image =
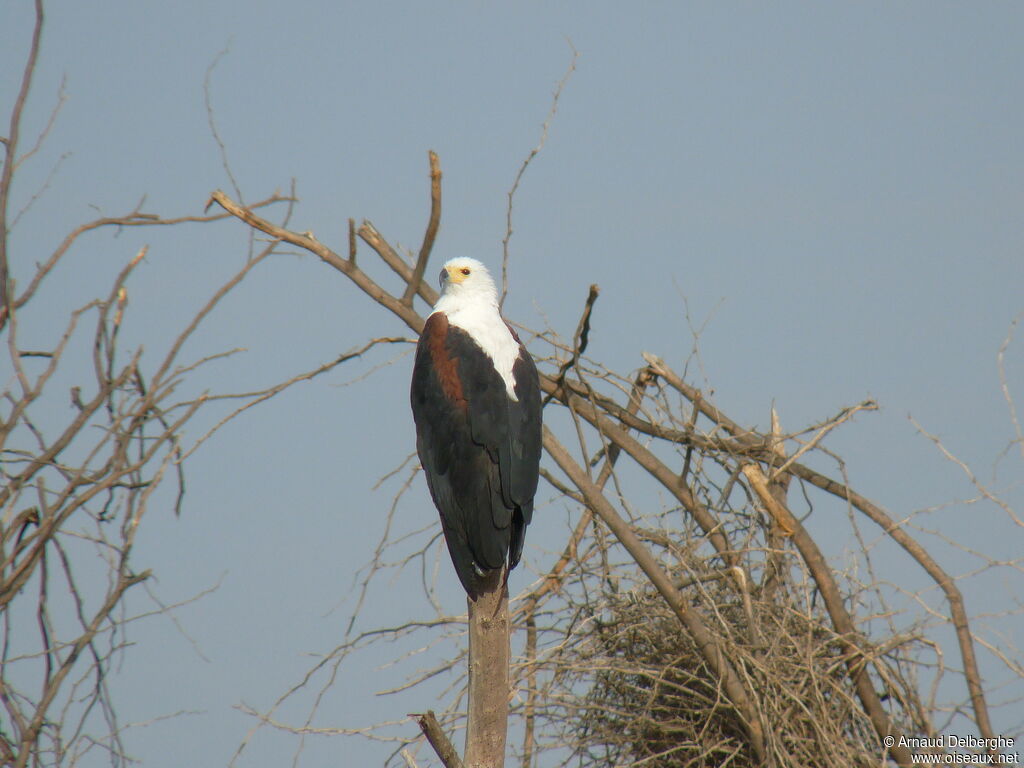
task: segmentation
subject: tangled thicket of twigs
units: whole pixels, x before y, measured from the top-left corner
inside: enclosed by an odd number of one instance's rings
[[[742,724],[735,709],[722,699],[717,683],[689,635],[678,632],[675,620],[655,593],[645,589],[641,594],[606,595],[604,613],[596,617],[575,651],[579,654],[578,681],[588,687],[588,692],[569,708],[573,747],[584,765],[603,766],[641,763],[660,766],[753,766],[761,764],[745,745]],[[877,741],[842,669],[845,651],[821,617],[811,617],[775,604],[751,600],[749,613],[735,598],[735,593],[716,582],[701,591],[719,619],[712,624],[716,641],[724,648],[755,690],[755,706],[774,727],[777,745],[774,764],[797,766],[857,766],[863,763],[867,745]]]
[[[142,589],[151,572],[135,558],[136,537],[153,509],[165,513],[179,511],[184,491],[184,464],[195,449],[235,415],[298,382],[330,369],[346,357],[256,393],[199,393],[191,383],[205,365],[233,354],[234,349],[190,359],[184,351],[203,321],[223,298],[274,251],[274,244],[251,252],[243,266],[211,289],[208,299],[183,319],[166,344],[151,343],[145,356],[138,338],[139,319],[131,295],[132,280],[144,260],[146,249],[121,255],[118,265],[89,262],[87,279],[73,257],[85,240],[104,230],[208,224],[228,217],[224,213],[166,218],[136,209],[127,215],[99,218],[74,228],[47,254],[36,241],[16,241],[12,235],[19,218],[41,199],[41,191],[23,201],[12,195],[17,170],[38,151],[58,113],[62,98],[35,143],[26,150],[18,138],[39,50],[44,8],[37,1],[34,34],[6,136],[0,137],[0,333],[0,426],[0,766],[71,766],[102,752],[114,766],[128,761],[122,740],[126,725],[119,717],[107,682],[121,651],[127,646],[126,627],[133,621],[168,610],[157,598],[128,605],[128,596]],[[76,274],[83,290],[79,305],[50,286]],[[199,413],[220,405],[219,418],[200,427]],[[276,195],[254,205],[258,208],[294,200]]]
[[[643,583],[625,590],[614,574],[630,572],[622,563],[603,578],[600,567],[583,569],[588,588],[569,587],[570,614],[578,618],[567,642],[546,658],[538,659],[529,675],[548,675],[549,682],[536,700],[536,716],[573,752],[573,763],[585,766],[679,766],[762,765],[745,735],[741,713],[722,694],[720,683],[690,634],[679,631],[678,621],[658,593]],[[662,545],[674,564],[665,567],[675,583],[684,588],[692,609],[704,615],[715,646],[725,653],[742,678],[765,728],[771,766],[858,766],[877,763],[881,752],[870,720],[865,714],[846,669],[852,651],[835,633],[825,612],[814,606],[813,587],[802,570],[792,569],[801,580],[772,590],[733,578],[740,571],[712,570],[664,529],[646,538],[652,547]],[[912,643],[887,649],[891,721],[898,733],[921,734],[927,715],[914,687],[895,673],[896,665],[911,662]]]
[[[803,541],[808,563],[791,540],[808,534],[788,510],[789,475],[770,470],[787,464],[784,442],[800,437],[740,432],[726,416],[709,405],[661,360],[648,356],[648,365],[630,383],[593,364],[575,363],[575,374],[589,385],[588,403],[607,403],[597,389],[622,391],[633,415],[661,431],[663,440],[648,442],[637,455],[649,466],[662,461],[682,467],[676,477],[688,503],[645,515],[629,507],[639,477],[618,462],[621,444],[599,438],[596,450],[585,443],[596,435],[580,432],[581,449],[591,454],[595,473],[589,499],[549,475],[549,479],[564,496],[593,506],[596,498],[616,499],[631,518],[631,528],[683,601],[678,607],[690,623],[680,628],[680,615],[632,562],[621,562],[621,549],[585,511],[563,557],[534,591],[519,603],[527,650],[519,670],[527,735],[523,766],[539,749],[562,753],[563,764],[685,766],[752,765],[805,766],[855,766],[878,763],[885,751],[869,706],[883,703],[885,721],[893,733],[924,735],[932,731],[931,716],[906,671],[916,667],[917,646],[912,636],[869,636],[853,606],[885,606],[885,598],[877,585],[866,587],[825,566],[818,551]],[[713,437],[731,430],[759,443],[765,464],[752,463],[750,454]],[[812,430],[820,437],[858,410],[850,409]],[[687,510],[698,509],[715,522],[706,530]],[[734,674],[739,694],[728,695],[724,676]],[[829,606],[820,598],[815,571],[830,593]],[[828,608],[855,630],[839,632]],[[614,493],[603,492],[608,481],[615,481]]]
[[[133,558],[136,537],[151,507],[178,512],[184,491],[183,464],[195,448],[235,413],[285,387],[239,395],[189,394],[186,382],[207,363],[231,354],[231,350],[200,359],[181,360],[182,348],[205,317],[270,251],[257,254],[218,288],[161,353],[145,360],[140,346],[124,345],[122,330],[132,324],[128,283],[147,252],[142,248],[112,277],[105,294],[78,307],[61,307],[45,290],[53,276],[69,267],[67,256],[85,235],[97,229],[210,222],[219,216],[167,219],[135,211],[127,216],[94,220],[73,230],[20,286],[7,279],[8,294],[0,305],[0,340],[6,353],[3,368],[10,371],[0,391],[0,676],[0,765],[70,765],[98,748],[121,760],[121,726],[108,690],[107,675],[125,643],[124,626],[150,611],[126,614],[125,594],[150,576]],[[224,400],[243,403],[197,440],[182,437],[201,409]],[[5,258],[0,266],[6,277],[25,272],[26,258]],[[65,311],[63,330],[50,337],[46,326]],[[259,206],[284,200],[275,196]]]

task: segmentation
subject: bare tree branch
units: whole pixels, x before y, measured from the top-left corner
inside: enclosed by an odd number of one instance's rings
[[[411,277],[402,298],[402,303],[410,308],[417,292],[417,288],[421,282],[433,247],[440,224],[441,206],[441,173],[438,156],[431,150],[429,155],[431,186],[431,207],[429,220],[417,261]]]
[[[250,226],[283,242],[287,242],[311,252],[327,264],[344,274],[368,295],[397,316],[418,333],[422,327],[424,320],[410,308],[378,285],[352,261],[342,258],[329,248],[311,237],[290,231],[256,215],[251,208],[245,208],[233,201],[218,189],[211,194],[211,199],[231,214],[240,219]]]
[[[429,709],[425,714],[414,715],[423,733],[446,768],[463,768],[463,764],[457,753],[438,722],[433,711]]]
[[[21,127],[22,115],[30,90],[38,59],[44,19],[43,0],[35,0],[35,11],[36,19],[28,56],[22,76],[20,88],[11,113],[7,137],[4,142],[5,155],[2,169],[0,169],[0,331],[13,311],[13,289],[10,283],[8,244],[8,236],[9,228],[7,219],[13,175],[17,161],[17,152]]]

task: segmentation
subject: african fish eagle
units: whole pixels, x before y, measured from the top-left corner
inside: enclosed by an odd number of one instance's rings
[[[541,454],[541,404],[538,374],[532,357],[500,314],[495,285],[484,264],[471,258],[455,258],[445,263],[440,276],[442,294],[425,324],[418,343],[411,387],[411,402],[417,433],[417,449],[457,575],[469,596],[475,600],[481,578],[507,565],[509,572],[521,559],[526,526],[531,522]]]

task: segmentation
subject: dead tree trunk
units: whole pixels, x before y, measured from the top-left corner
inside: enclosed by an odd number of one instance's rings
[[[503,768],[507,729],[509,692],[510,630],[507,586],[502,569],[494,573],[476,599],[468,599],[469,656],[468,661],[468,717],[464,763],[467,768]]]

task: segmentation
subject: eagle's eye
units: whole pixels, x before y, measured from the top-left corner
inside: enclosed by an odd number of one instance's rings
[[[462,274],[462,275],[467,276],[469,275],[471,271],[468,267],[465,267],[460,270]]]

